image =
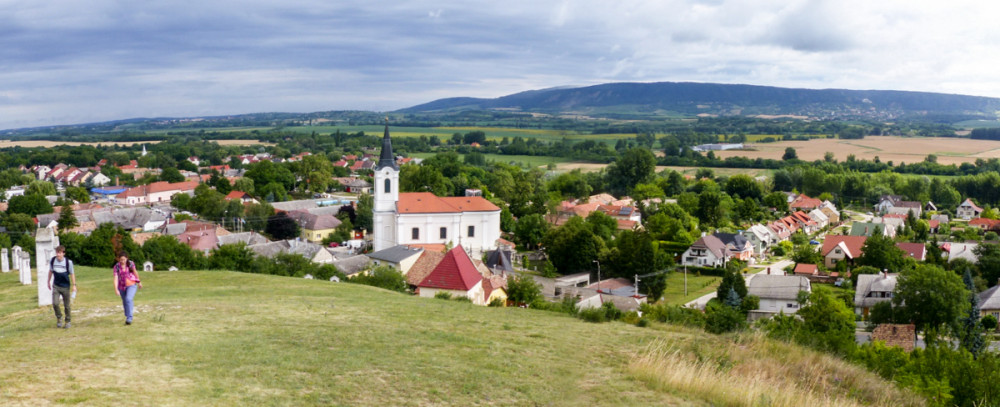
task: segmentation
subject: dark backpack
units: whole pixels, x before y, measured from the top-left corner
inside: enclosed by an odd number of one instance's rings
[[[54,255],[50,260],[50,271],[51,273],[54,268],[54,262],[56,258]],[[71,268],[72,270],[72,260],[68,259],[66,259],[67,263],[67,271],[68,273]]]

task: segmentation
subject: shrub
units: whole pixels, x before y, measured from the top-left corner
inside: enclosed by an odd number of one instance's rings
[[[403,275],[397,269],[387,266],[378,266],[368,272],[348,280],[354,283],[364,284],[404,293],[408,291],[408,285]]]
[[[642,304],[640,309],[647,318],[663,323],[670,323],[699,328],[704,328],[706,321],[705,314],[697,310],[676,305],[657,304],[659,305]]]
[[[599,323],[606,322],[606,318],[604,310],[600,308],[589,308],[578,311],[578,317],[587,322]]]
[[[436,293],[435,292],[434,298],[438,299],[449,300],[452,298],[450,292],[440,291]]]
[[[745,329],[747,325],[746,318],[739,310],[719,303],[710,303],[706,308],[706,321],[705,330],[710,333],[717,334]]]
[[[504,301],[498,298],[493,298],[488,305],[490,307],[504,307],[505,305]]]
[[[993,331],[997,329],[998,323],[997,319],[992,315],[988,315],[980,319],[981,323],[986,331]]]

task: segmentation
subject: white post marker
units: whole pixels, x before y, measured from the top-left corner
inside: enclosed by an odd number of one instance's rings
[[[5,273],[10,272],[9,253],[8,249],[4,248],[0,250],[0,272]]]

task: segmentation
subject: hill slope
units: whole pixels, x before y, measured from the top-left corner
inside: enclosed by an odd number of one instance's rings
[[[625,114],[653,114],[671,112],[686,114],[759,115],[799,115],[823,118],[840,118],[857,117],[887,119],[905,116],[947,115],[995,117],[995,112],[1000,109],[1000,99],[983,97],[921,92],[874,90],[816,89],[798,89],[748,85],[661,82],[657,83],[613,83],[577,88],[559,88],[522,92],[493,99],[459,98],[442,99],[404,109],[399,112],[414,113],[485,109],[512,109],[534,112],[557,113],[584,113],[596,116],[613,116]]]
[[[460,302],[417,298],[358,285],[225,272],[161,272],[144,274],[145,289],[138,294],[136,323],[126,328],[106,270],[81,267],[78,273],[81,286],[70,331],[55,329],[51,309],[33,307],[35,288],[18,285],[15,273],[0,274],[0,349],[4,349],[0,373],[0,405],[40,405],[57,403],[161,405],[522,405],[739,405],[769,400],[776,406],[806,401],[812,405],[852,405],[854,399],[837,399],[849,393],[859,401],[881,405],[913,404],[912,400],[878,377],[828,357],[788,345],[750,337],[739,342],[677,327],[638,328],[620,323],[594,325],[555,313],[518,309],[483,308]],[[745,395],[740,388],[756,387],[760,392]],[[782,394],[798,395],[785,402]]]

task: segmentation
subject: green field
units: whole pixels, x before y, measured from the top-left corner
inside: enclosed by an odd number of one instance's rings
[[[488,154],[484,154],[488,162],[494,162],[512,163],[516,165],[527,167],[535,167],[546,166],[549,164],[556,164],[570,162],[569,158],[557,157],[538,156],[516,155]],[[413,153],[409,155],[418,158],[428,158],[433,156],[437,153]],[[460,154],[463,159],[464,155]]]
[[[463,134],[474,131],[483,131],[489,140],[499,141],[506,137],[511,140],[515,137],[532,138],[549,141],[559,140],[566,138],[573,140],[583,140],[608,141],[613,143],[620,139],[635,138],[636,134],[598,134],[582,133],[574,131],[545,129],[529,129],[486,127],[398,127],[389,125],[392,137],[401,137],[438,136],[443,142],[451,138],[454,133]],[[322,134],[329,134],[339,130],[345,133],[355,133],[360,131],[373,135],[381,135],[384,131],[384,126],[368,125],[364,126],[310,126],[288,127],[284,130],[307,133],[316,132]]]
[[[739,400],[772,400],[768,405],[913,405],[914,401],[878,376],[825,355],[751,334],[741,337],[709,335],[697,330],[655,323],[647,329],[621,323],[589,324],[565,314],[516,308],[488,308],[455,301],[421,298],[353,284],[228,272],[145,272],[133,326],[123,326],[119,300],[112,292],[110,273],[105,269],[78,267],[79,294],[75,302],[72,330],[56,329],[50,307],[36,308],[36,287],[19,285],[15,273],[0,274],[0,346],[4,357],[0,369],[0,405],[50,405],[54,404],[187,406],[196,405],[350,405],[383,406],[472,405],[610,405],[745,405]]]
[[[662,301],[674,305],[683,305],[704,295],[716,291],[717,287],[721,284],[721,277],[713,276],[703,276],[690,273],[687,276],[688,295],[684,296],[684,285],[685,277],[683,271],[679,272],[673,272],[668,275],[666,288],[664,292]]]

